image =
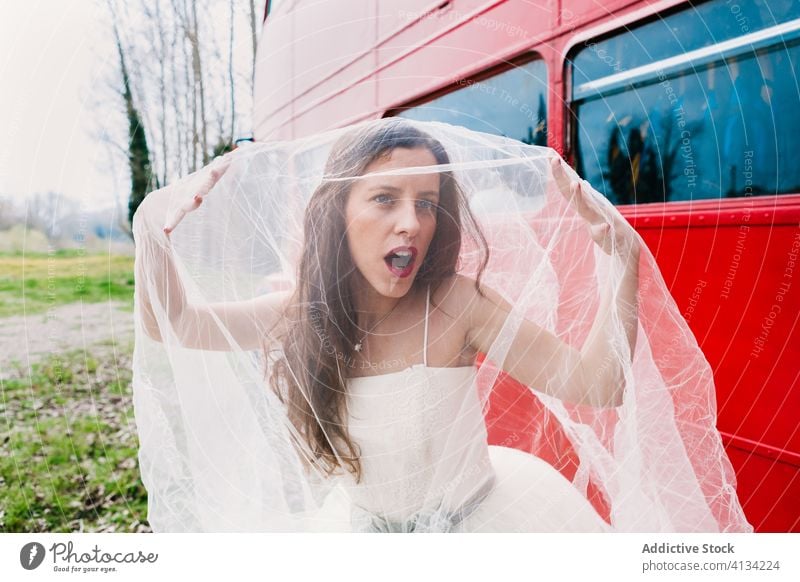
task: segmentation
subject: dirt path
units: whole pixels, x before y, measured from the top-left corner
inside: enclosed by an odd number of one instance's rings
[[[75,303],[54,308],[47,312],[24,316],[15,316],[0,319],[0,377],[9,377],[13,371],[15,361],[25,367],[55,353],[76,349],[92,351],[99,349],[110,349],[111,342],[128,346],[133,340],[133,313],[122,309],[123,303],[107,302],[105,303],[85,304]]]

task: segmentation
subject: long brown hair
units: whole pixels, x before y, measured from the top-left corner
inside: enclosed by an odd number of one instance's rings
[[[451,162],[440,142],[402,119],[390,118],[347,133],[334,144],[327,160],[324,179],[311,197],[304,216],[304,243],[297,273],[297,285],[286,311],[286,335],[282,339],[283,357],[272,368],[269,384],[287,408],[290,420],[314,458],[305,459],[310,465],[316,465],[329,475],[346,465],[359,482],[361,477],[360,453],[348,433],[346,423],[346,380],[342,372],[344,363],[353,361],[358,329],[353,319],[354,305],[350,282],[356,271],[346,237],[345,207],[352,182],[363,174],[369,164],[399,148],[411,149],[424,148],[431,152],[440,166]],[[468,231],[482,254],[475,284],[480,293],[480,279],[489,257],[488,245],[469,207],[465,196],[451,172],[443,170],[440,174],[440,194],[436,229],[427,253],[413,283],[416,289],[430,283],[434,291],[447,277],[455,275],[464,232]]]

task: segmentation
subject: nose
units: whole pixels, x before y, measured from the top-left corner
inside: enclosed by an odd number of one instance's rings
[[[395,234],[403,234],[411,238],[417,235],[420,229],[420,223],[418,218],[416,205],[414,200],[407,200],[400,204],[397,212],[395,230]]]

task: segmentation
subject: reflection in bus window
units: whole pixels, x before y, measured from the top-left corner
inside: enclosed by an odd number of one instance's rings
[[[481,81],[462,81],[459,89],[421,105],[403,110],[399,116],[422,121],[440,121],[488,133],[510,137],[529,144],[547,145],[546,96],[546,67],[543,61],[536,60]]]
[[[573,60],[573,83],[578,84],[602,78],[612,73],[619,73],[676,55],[707,47],[747,34],[759,31],[800,18],[800,2],[796,0],[771,0],[767,2],[732,2],[728,0],[713,0],[649,22],[627,32],[596,42],[587,43],[588,49],[575,54]]]
[[[717,53],[705,55],[704,61],[688,60],[664,72],[658,62],[620,83],[600,81],[576,86],[573,107],[577,120],[575,131],[575,155],[579,172],[616,204],[627,204],[766,194],[794,193],[800,191],[800,165],[792,163],[793,152],[800,148],[800,91],[797,74],[800,57],[800,25],[795,31],[762,40],[756,51],[749,45],[735,50],[733,56]],[[594,52],[599,45],[591,45],[576,56],[575,61],[586,51]]]

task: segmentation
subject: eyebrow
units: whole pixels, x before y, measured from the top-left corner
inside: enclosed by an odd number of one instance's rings
[[[381,190],[395,192],[400,192],[401,189],[393,186],[387,185],[378,185],[373,187],[369,188],[370,191]],[[435,197],[439,197],[440,193],[436,191],[424,191],[419,193],[419,195],[426,196]]]

